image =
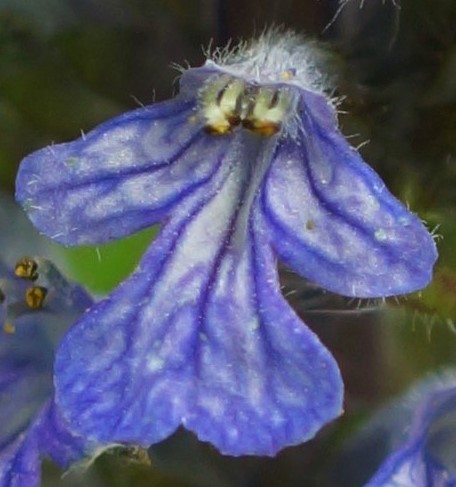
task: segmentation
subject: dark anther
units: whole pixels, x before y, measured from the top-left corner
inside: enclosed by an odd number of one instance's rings
[[[18,277],[29,280],[34,281],[38,278],[38,264],[30,257],[22,257],[17,263],[15,267],[15,275]]]
[[[253,119],[249,118],[247,119],[242,120],[242,126],[246,129],[250,130],[254,130],[255,128],[255,123]]]
[[[241,122],[241,118],[239,115],[235,114],[227,116],[227,119],[229,123],[232,128],[238,126]]]
[[[47,288],[38,286],[33,286],[26,290],[25,298],[27,306],[32,309],[41,309],[43,305],[45,298],[47,294]]]
[[[4,302],[6,298],[4,293],[0,288],[0,303],[3,303]]]

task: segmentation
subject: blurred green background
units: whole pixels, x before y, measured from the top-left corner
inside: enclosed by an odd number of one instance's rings
[[[43,146],[76,138],[80,133],[117,114],[173,95],[177,73],[170,63],[198,65],[204,61],[203,49],[211,40],[218,45],[259,33],[265,25],[282,24],[321,40],[334,54],[334,63],[340,74],[336,95],[344,96],[340,118],[341,128],[398,197],[409,204],[437,234],[440,256],[433,284],[422,293],[392,301],[381,309],[374,303],[373,310],[359,312],[327,295],[318,313],[307,311],[304,294],[295,293],[292,303],[337,357],[346,383],[346,417],[324,429],[313,442],[283,451],[276,459],[224,459],[216,451],[182,432],[150,451],[151,465],[144,465],[144,455],[119,449],[106,453],[82,477],[77,470],[62,478],[59,470],[47,463],[43,486],[239,486],[331,486],[326,476],[333,452],[376,406],[427,372],[455,362],[456,354],[456,33],[456,1],[402,0],[401,4],[387,0],[347,0],[343,6],[333,0],[0,0],[0,191],[13,195],[15,173],[22,157]],[[132,270],[155,233],[153,229],[119,242],[97,248],[64,249],[54,244],[55,251],[66,261],[69,274],[100,294],[108,291]],[[300,290],[301,283],[283,273],[283,285]]]

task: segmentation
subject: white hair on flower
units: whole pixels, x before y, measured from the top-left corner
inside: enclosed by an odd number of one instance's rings
[[[272,27],[264,31],[257,40],[243,41],[234,46],[228,45],[222,49],[218,48],[206,52],[208,59],[206,65],[213,63],[231,75],[242,78],[251,83],[265,84],[284,83],[298,86],[307,90],[320,93],[327,93],[332,91],[334,86],[334,76],[328,73],[327,54],[315,41],[305,39],[295,32],[278,27]]]
[[[273,27],[264,31],[259,39],[232,46],[229,42],[226,47],[206,51],[208,59],[203,68],[214,74],[208,76],[199,92],[199,105],[198,114],[203,119],[206,132],[215,135],[225,135],[242,128],[263,136],[271,136],[281,132],[295,137],[300,123],[300,118],[297,112],[301,90],[322,95],[334,107],[337,103],[327,91],[333,90],[333,76],[328,74],[328,66],[332,63],[327,62],[328,55],[312,41],[308,41],[292,31],[277,27]]]

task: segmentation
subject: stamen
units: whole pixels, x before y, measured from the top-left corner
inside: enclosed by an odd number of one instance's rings
[[[92,303],[90,297],[68,282],[52,262],[47,259],[39,257],[23,257],[17,262],[13,277],[10,273],[7,277],[0,278],[0,331],[10,334],[14,333],[18,325],[19,319],[43,309],[54,310],[84,310]]]
[[[241,119],[240,115],[242,98],[245,88],[245,84],[243,81],[226,76],[222,76],[207,85],[203,91],[201,99],[203,115],[206,120],[204,128],[209,133],[213,135],[224,135],[232,132],[234,128],[240,124]]]
[[[21,258],[16,264],[14,273],[18,277],[29,280],[34,281],[38,278],[38,265],[36,261],[30,257],[25,257]]]
[[[35,310],[38,309],[42,309],[44,301],[48,291],[45,287],[38,286],[34,286],[27,289],[25,295],[25,300],[28,307]]]
[[[290,107],[290,103],[287,95],[282,92],[278,89],[274,89],[267,87],[259,87],[254,95],[253,108],[251,107],[242,122],[243,127],[259,135],[266,136],[271,136],[280,131],[284,119]]]
[[[235,128],[241,124],[243,128],[256,134],[269,137],[277,133],[281,130],[283,122],[290,111],[292,100],[292,96],[286,88],[277,88],[269,86],[248,85],[242,80],[224,75],[209,82],[204,88],[200,96],[202,114],[206,122],[204,128],[210,135],[223,135],[232,133]]]

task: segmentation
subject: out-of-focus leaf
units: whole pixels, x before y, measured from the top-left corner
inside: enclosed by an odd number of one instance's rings
[[[138,263],[140,258],[148,246],[157,229],[153,228],[138,233],[125,239],[108,244],[96,247],[88,247],[66,248],[61,247],[61,251],[68,262],[69,272],[72,277],[94,292],[101,293],[109,291],[129,274]]]

